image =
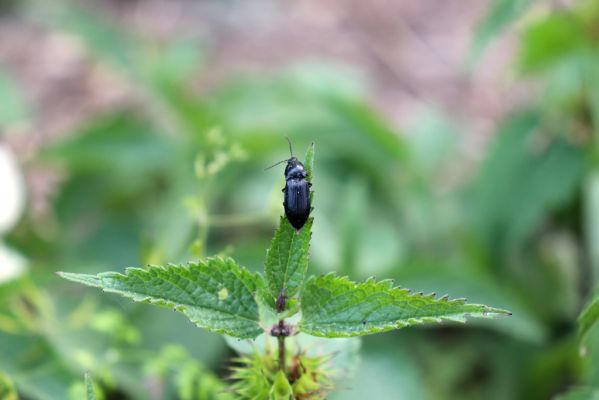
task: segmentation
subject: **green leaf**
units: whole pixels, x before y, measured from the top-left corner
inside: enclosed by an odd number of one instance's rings
[[[582,177],[584,168],[584,153],[559,135],[553,135],[540,129],[540,115],[533,111],[524,111],[508,117],[499,127],[487,158],[483,161],[480,172],[470,194],[470,216],[482,235],[493,248],[522,244],[529,236],[548,216],[551,212],[567,204],[575,195]],[[552,184],[560,181],[559,185]]]
[[[286,217],[281,217],[279,227],[276,231],[270,247],[267,251],[265,266],[265,274],[269,290],[273,298],[277,298],[283,289],[286,297],[291,298],[297,293],[303,284],[306,271],[308,266],[309,254],[308,254],[310,242],[313,218],[309,218],[303,228],[298,232],[291,226]],[[308,181],[312,181],[312,176],[314,161],[314,143],[311,143],[306,153],[304,165],[308,174]],[[313,200],[313,193],[311,193],[311,199]]]
[[[291,226],[286,217],[280,217],[280,225],[276,232],[270,247],[267,252],[265,266],[265,274],[270,292],[274,299],[284,290],[284,294],[289,298],[295,295],[303,284],[304,278],[308,265],[308,253],[310,241],[313,218],[309,218],[303,228],[298,232]]]
[[[11,380],[4,374],[0,370],[0,399],[5,400],[17,400],[18,397],[13,384]]]
[[[578,317],[578,321],[579,335],[581,343],[585,341],[587,335],[591,328],[596,324],[599,319],[599,291],[597,291],[591,300],[582,311]]]
[[[308,174],[307,179],[310,183],[312,180],[312,175],[314,164],[315,145],[313,141],[308,148],[304,160],[304,166]]]
[[[599,389],[589,386],[581,386],[579,387],[575,387],[569,390],[565,394],[559,395],[554,399],[559,400],[599,400]]]
[[[573,54],[581,50],[586,46],[591,46],[586,36],[585,28],[582,23],[569,13],[556,13],[539,21],[529,27],[524,34],[522,40],[522,45],[520,49],[519,62],[521,69],[527,72],[536,72],[552,66],[563,61]]]
[[[233,394],[228,391],[224,382],[188,353],[183,347],[176,345],[168,345],[161,350],[159,355],[148,361],[145,367],[147,378],[153,380],[161,382],[163,386],[162,394],[161,398],[173,398],[167,395],[170,391],[172,385],[176,391],[179,400],[234,400]],[[229,339],[237,342],[237,339]]]
[[[366,335],[420,324],[447,321],[465,322],[466,317],[480,317],[484,318],[511,314],[507,311],[476,304],[467,304],[465,299],[448,300],[447,296],[437,299],[434,295],[412,294],[409,290],[391,286],[393,281],[387,280],[378,282],[371,278],[362,283],[351,282],[347,277],[339,277],[333,274],[318,277],[312,277],[307,281],[303,291],[301,304],[302,318],[300,330],[314,336],[333,337],[346,337]]]
[[[89,400],[96,400],[96,396],[93,381],[89,373],[85,373],[84,378],[85,385],[86,399]]]
[[[222,333],[239,338],[254,338],[263,332],[258,323],[259,319],[258,310],[254,295],[260,283],[259,278],[235,263],[232,259],[211,258],[204,261],[191,263],[187,265],[171,265],[164,267],[151,266],[147,269],[128,268],[124,274],[109,272],[92,275],[68,273],[58,273],[61,277],[90,286],[99,287],[108,292],[120,294],[135,301],[170,307],[184,314],[198,326],[217,333]]]
[[[493,39],[505,29],[509,25],[517,20],[528,8],[535,0],[495,0],[491,6],[489,11],[477,28],[474,36],[475,37],[469,57],[471,62],[476,62],[480,57],[485,49]]]

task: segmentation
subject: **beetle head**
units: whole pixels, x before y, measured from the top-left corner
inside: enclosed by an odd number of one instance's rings
[[[301,179],[307,177],[307,172],[306,172],[303,164],[295,157],[291,157],[291,158],[287,160],[287,165],[284,174],[286,179]]]

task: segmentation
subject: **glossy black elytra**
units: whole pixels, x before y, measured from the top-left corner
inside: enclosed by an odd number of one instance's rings
[[[292,154],[291,143],[287,138],[289,142],[291,157],[276,164],[268,168],[271,168],[283,162],[288,162],[284,172],[286,184],[282,191],[284,192],[284,201],[283,203],[286,216],[292,226],[299,232],[308,219],[311,210],[310,191],[311,183],[307,181],[308,174],[303,164]]]

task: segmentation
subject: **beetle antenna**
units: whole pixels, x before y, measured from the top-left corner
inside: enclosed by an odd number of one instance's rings
[[[287,159],[280,161],[264,169],[265,170],[271,169],[272,168],[282,163],[290,161],[288,160],[290,159]]]
[[[291,142],[288,136],[285,136],[285,137],[287,140],[289,144],[289,148],[291,157],[293,157],[292,146]]]

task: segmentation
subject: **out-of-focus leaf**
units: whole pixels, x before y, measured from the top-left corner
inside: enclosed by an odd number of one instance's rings
[[[532,72],[545,69],[565,60],[567,56],[584,48],[587,44],[584,28],[580,21],[571,14],[563,13],[555,13],[550,16],[541,20],[527,29],[523,37],[520,49],[519,60],[520,67],[526,72]]]
[[[471,48],[469,57],[472,64],[478,60],[489,43],[509,25],[516,22],[521,15],[534,3],[534,0],[494,0],[489,10],[486,15],[478,26],[474,34],[474,40]]]
[[[0,69],[0,93],[2,94],[0,97],[0,134],[3,133],[4,129],[16,123],[21,122],[27,118],[30,112],[19,88],[13,81],[8,73],[1,68]]]
[[[527,298],[507,285],[504,285],[482,272],[469,269],[462,266],[444,265],[438,262],[414,262],[413,264],[399,267],[393,276],[396,280],[413,289],[427,293],[443,288],[444,293],[458,293],[466,297],[469,301],[499,304],[512,312],[512,317],[503,319],[500,324],[480,319],[470,321],[469,326],[485,327],[505,334],[524,342],[537,344],[542,343],[547,339],[548,330],[541,319],[536,315],[535,310],[527,302]]]
[[[10,335],[0,332],[0,369],[13,376],[20,393],[31,398],[43,400],[63,400],[68,399],[67,388],[75,378],[63,361],[56,354],[46,341],[38,337],[27,335]]]
[[[599,400],[599,389],[588,386],[583,386],[579,387],[576,387],[569,390],[565,393],[560,395],[555,398],[557,400]]]
[[[591,328],[596,324],[599,319],[599,292],[596,292],[594,296],[581,312],[578,318],[579,336],[583,346],[586,339],[586,336]]]
[[[89,400],[96,400],[96,395],[94,385],[94,383],[89,373],[86,373],[84,377],[86,395],[86,399]]]
[[[537,114],[533,113],[524,113],[509,118],[500,128],[488,157],[483,163],[480,174],[477,179],[470,199],[472,206],[470,214],[474,222],[482,231],[487,239],[493,242],[493,246],[503,246],[521,243],[543,220],[546,215],[571,199],[581,179],[584,165],[584,155],[581,150],[567,143],[562,138],[550,136],[539,131]],[[557,186],[554,182],[561,182]]]
[[[141,180],[148,177],[151,172],[172,165],[175,154],[176,144],[172,140],[155,132],[149,123],[131,113],[122,113],[108,116],[102,119],[94,120],[78,130],[77,134],[57,143],[46,151],[46,157],[61,163],[77,173],[87,173],[91,172],[111,175],[116,183],[123,179],[127,179],[130,185],[136,185]]]
[[[169,345],[162,349],[160,353],[154,358],[148,360],[145,369],[147,374],[150,378],[163,380],[168,379],[169,386],[173,386],[174,390],[179,398],[183,400],[232,400],[233,396],[222,381],[198,361],[189,356],[183,348],[175,345]],[[160,394],[160,398],[170,398],[175,393],[171,393],[170,387],[165,387]]]
[[[0,370],[0,399],[5,400],[19,400],[13,384],[11,380],[4,374]]]
[[[339,389],[329,397],[333,400],[349,400],[370,398],[375,399],[395,399],[402,400],[426,398],[426,379],[414,366],[414,362],[405,351],[394,348],[394,351],[373,351],[369,349],[363,353],[360,364],[354,376],[350,379],[338,384]]]
[[[599,171],[593,170],[586,178],[584,191],[585,201],[585,213],[586,217],[585,222],[585,233],[586,231],[590,258],[592,264],[594,276],[593,279],[595,284],[597,284],[599,277]]]

